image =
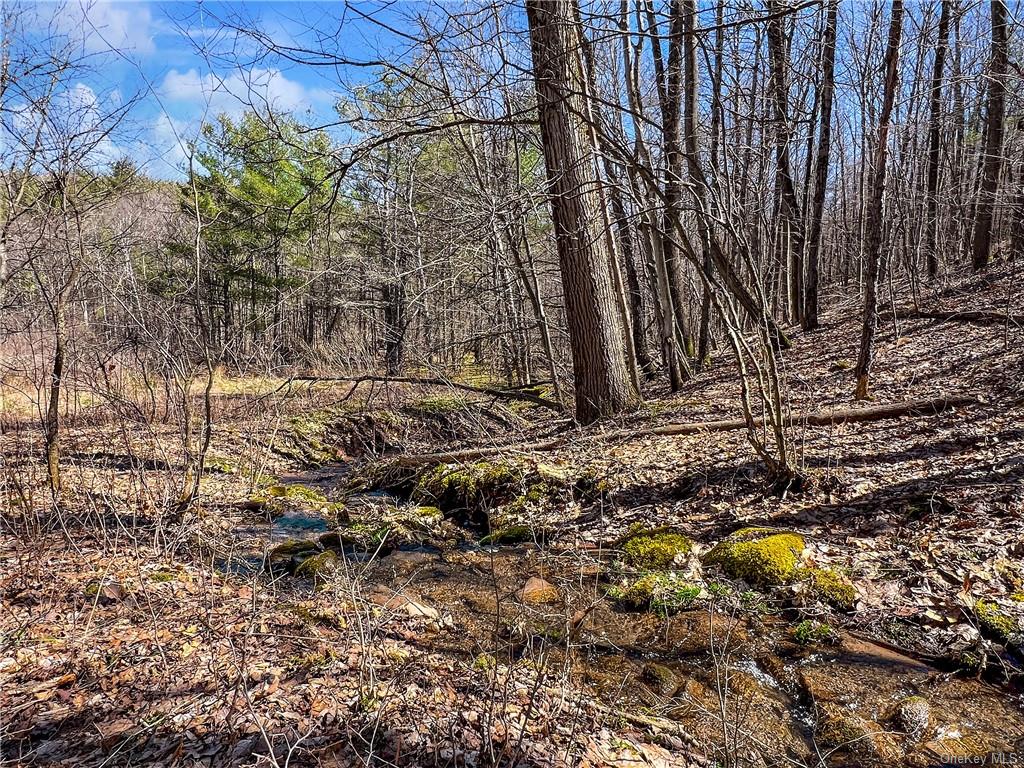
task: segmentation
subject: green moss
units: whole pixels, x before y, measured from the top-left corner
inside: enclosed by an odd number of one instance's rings
[[[394,508],[387,515],[387,520],[403,531],[408,530],[430,531],[437,527],[444,520],[444,514],[440,508],[430,505],[418,506],[406,506]]]
[[[533,539],[533,531],[529,526],[523,525],[508,525],[508,526],[497,528],[480,540],[480,545],[509,545],[521,543]]]
[[[387,524],[363,523],[356,523],[346,527],[346,533],[350,534],[357,540],[367,546],[376,547],[383,543],[388,537],[392,530],[392,526]]]
[[[317,466],[342,458],[338,450],[327,442],[328,427],[338,418],[338,412],[328,409],[327,410],[311,412],[289,419],[290,437],[295,449],[291,450],[275,441],[274,448],[277,452],[312,466]]]
[[[972,651],[964,651],[955,658],[956,664],[961,670],[972,672],[982,669],[983,659]]]
[[[808,582],[815,597],[841,610],[847,611],[852,610],[855,604],[857,595],[855,587],[842,575],[831,569],[824,569],[812,568],[800,571],[799,576]]]
[[[447,396],[433,396],[423,398],[410,406],[411,410],[419,414],[440,416],[447,415],[463,410],[468,406],[464,398]]]
[[[671,532],[657,532],[653,531],[629,538],[622,546],[625,561],[632,566],[645,569],[657,569],[670,567],[677,556],[689,553],[692,548],[692,542],[686,537],[680,534]]]
[[[472,669],[480,671],[488,671],[494,669],[497,665],[497,660],[493,655],[486,653],[480,653],[474,660],[472,664]]]
[[[523,470],[516,465],[484,461],[466,465],[441,464],[424,473],[415,485],[412,495],[415,501],[435,505],[443,509],[477,509],[485,505],[498,503],[516,485],[523,482]]]
[[[804,540],[800,535],[792,533],[772,533],[769,529],[749,528],[736,532],[726,540],[719,543],[706,554],[703,560],[705,564],[719,566],[732,577],[743,579],[752,585],[763,586],[789,584],[797,574],[798,559],[804,547]]]
[[[279,515],[296,508],[310,509],[321,512],[329,523],[336,525],[348,522],[348,514],[344,502],[330,502],[320,491],[298,484],[287,485],[275,484],[264,489],[263,493],[250,498],[249,505],[263,507],[273,515]]]
[[[313,579],[315,581],[323,581],[332,575],[337,566],[337,555],[332,551],[328,550],[311,556],[305,559],[295,570],[295,575],[300,577]]]
[[[316,550],[318,548],[316,543],[308,540],[296,539],[291,539],[277,545],[270,550],[269,555],[270,559],[275,560],[286,558],[295,555]]]
[[[1016,620],[1002,611],[994,602],[980,600],[975,603],[974,610],[981,630],[986,634],[1004,643],[1008,642],[1019,633],[1019,627]]]
[[[166,583],[175,580],[177,577],[176,573],[163,570],[159,570],[150,573],[148,578],[152,581],[158,583]]]
[[[799,622],[793,631],[794,639],[799,643],[804,645],[817,644],[831,641],[834,637],[834,630],[827,624],[810,619]]]
[[[321,505],[329,503],[327,498],[321,493],[311,488],[299,484],[287,485],[280,484],[273,485],[266,489],[267,496],[274,498],[306,502],[312,505]]]
[[[685,580],[674,572],[648,572],[622,586],[614,586],[608,590],[608,596],[630,608],[639,609],[649,608],[657,613],[664,614],[672,613],[690,607],[702,593],[699,586]]]
[[[753,590],[744,590],[740,595],[740,604],[743,609],[751,613],[760,614],[769,612],[769,608],[764,595]]]

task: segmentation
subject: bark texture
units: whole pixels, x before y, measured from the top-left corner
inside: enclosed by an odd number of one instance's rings
[[[611,257],[607,250],[603,222],[609,220],[600,194],[593,134],[583,118],[588,114],[581,48],[573,3],[569,0],[529,0],[526,4],[541,131],[573,359],[577,418],[582,424],[623,411],[637,400],[627,369],[621,321],[616,310],[616,297],[610,271]]]

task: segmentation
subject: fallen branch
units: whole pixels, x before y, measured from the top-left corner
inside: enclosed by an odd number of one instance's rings
[[[356,385],[365,382],[399,383],[452,388],[498,398],[528,402],[560,413],[564,411],[562,404],[519,389],[498,389],[475,386],[439,378],[403,377],[393,376],[364,375],[355,377],[309,376],[294,376],[285,383],[296,382],[344,382]]]
[[[859,408],[791,414],[787,419],[787,426],[821,426],[878,421],[916,415],[933,415],[955,407],[974,405],[980,401],[976,397],[956,395]],[[428,454],[400,456],[393,462],[398,466],[417,466],[425,464],[451,463],[474,460],[502,453],[524,453],[548,451],[563,445],[571,436],[564,436],[539,442],[517,445],[491,446]],[[641,430],[616,430],[592,436],[596,440],[604,442],[650,436],[675,436],[700,433],[744,430],[748,424],[742,419],[670,424]],[[755,426],[764,427],[764,419],[754,419]]]
[[[1003,312],[984,310],[952,312],[921,310],[910,308],[896,309],[896,317],[902,319],[928,319],[949,322],[961,322],[988,325],[1011,325],[1024,328],[1024,315],[1018,314],[1008,314]]]

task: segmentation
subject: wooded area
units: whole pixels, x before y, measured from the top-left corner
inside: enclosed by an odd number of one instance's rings
[[[0,758],[17,765],[187,763],[286,765],[924,765],[1024,748],[1021,684],[1024,355],[1019,269],[1024,260],[1024,15],[1017,1],[563,0],[313,4],[142,4],[178,44],[165,52],[117,44],[123,2],[63,5],[15,0],[0,7],[0,556],[4,605],[0,641]],[[170,574],[145,642],[193,642],[211,670],[231,668],[242,703],[143,710],[140,695],[93,727],[87,687],[142,674],[138,662],[86,661],[81,649],[29,652],[47,635],[68,643],[83,621],[111,641],[102,611],[140,611],[149,573]],[[202,83],[188,121],[172,116],[167,70]],[[257,670],[238,658],[244,622],[270,664]],[[418,709],[428,690],[444,712],[473,712],[457,729]],[[486,684],[439,683],[445,664],[486,676]],[[194,629],[183,602],[224,592]],[[921,569],[889,579],[880,552]],[[854,708],[826,682],[833,673],[860,696]],[[384,673],[411,656],[423,664],[406,679]],[[293,725],[273,721],[263,706],[296,712]],[[875,659],[861,678],[852,659],[862,652]],[[870,689],[885,689],[886,702],[868,707]],[[200,730],[164,735],[165,721]],[[140,136],[163,134],[159,150]]]

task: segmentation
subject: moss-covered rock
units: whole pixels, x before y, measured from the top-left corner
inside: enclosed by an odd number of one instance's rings
[[[563,499],[568,496],[564,488],[548,480],[540,480],[529,484],[525,492],[516,496],[503,507],[504,515],[513,517],[529,515]]]
[[[810,587],[812,594],[818,599],[843,611],[849,611],[853,609],[857,598],[857,593],[853,584],[841,574],[831,569],[825,568],[811,568],[800,571],[799,576],[806,580]]]
[[[291,539],[275,546],[268,551],[264,559],[264,568],[273,573],[293,573],[296,567],[305,559],[318,553],[323,550],[315,540]]]
[[[320,492],[312,488],[298,484],[275,484],[266,489],[266,495],[272,498],[276,498],[289,500],[306,502],[311,505],[326,504],[328,499]]]
[[[621,546],[624,554],[624,560],[631,566],[648,570],[669,568],[678,557],[689,553],[692,549],[692,543],[690,539],[678,533],[667,530],[652,530],[629,536]]]
[[[705,564],[719,566],[732,577],[742,579],[753,585],[766,586],[788,584],[796,577],[799,558],[805,546],[803,538],[798,534],[786,532],[778,533],[764,528],[749,528],[738,531],[711,549],[702,559]]]
[[[980,600],[975,603],[974,610],[980,628],[983,633],[1003,643],[1014,642],[1021,632],[1017,620],[1005,612],[991,601]]]
[[[269,559],[276,560],[286,559],[302,553],[319,551],[320,547],[318,546],[317,542],[303,539],[291,539],[274,546],[268,553]]]
[[[332,428],[339,418],[339,412],[330,409],[319,411],[312,411],[289,419],[287,427],[274,441],[271,447],[278,454],[299,462],[306,466],[315,467],[344,458],[343,452],[333,445],[330,435]]]
[[[826,703],[818,706],[815,727],[815,733],[816,741],[822,746],[832,749],[846,747],[853,747],[870,736],[864,721],[854,714],[835,704]]]
[[[662,614],[671,613],[691,607],[701,594],[701,587],[685,580],[675,572],[664,572],[657,571],[645,573],[623,585],[610,587],[607,595],[627,607],[635,609],[649,609]]]
[[[478,512],[487,508],[492,508],[505,501],[523,484],[524,472],[518,465],[498,462],[481,461],[470,464],[440,464],[421,475],[412,492],[413,499],[418,502],[436,506],[446,511]]]
[[[669,666],[655,662],[649,662],[641,669],[640,680],[653,690],[663,696],[672,697],[681,686],[681,679]]]
[[[480,544],[485,546],[508,545],[512,545],[522,543],[533,539],[533,531],[529,526],[521,524],[512,524],[496,528],[480,540]]]
[[[337,569],[338,558],[334,551],[329,550],[312,555],[304,560],[295,568],[295,576],[312,579],[317,582],[324,581],[330,578]]]

